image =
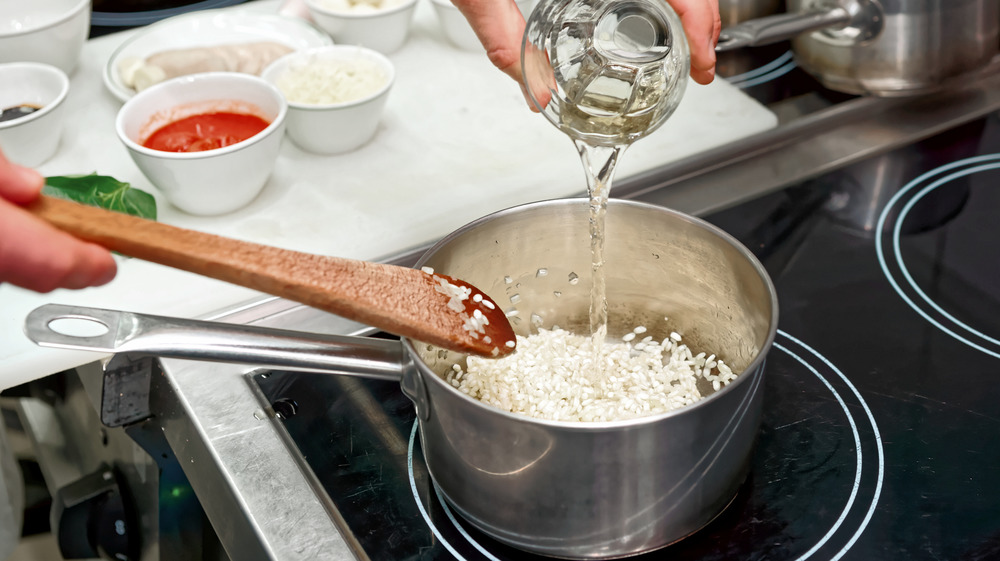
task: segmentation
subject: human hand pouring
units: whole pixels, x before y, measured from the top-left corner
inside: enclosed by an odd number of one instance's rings
[[[55,198],[43,196],[27,210],[68,233],[125,255],[214,278],[298,302],[402,336],[454,351],[489,357],[503,356],[513,351],[516,339],[512,327],[502,310],[484,293],[466,282],[443,275],[405,267],[298,252],[185,229]]]

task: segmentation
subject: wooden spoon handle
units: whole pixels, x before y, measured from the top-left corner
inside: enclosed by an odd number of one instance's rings
[[[180,228],[161,223],[54,198],[44,196],[27,208],[30,212],[78,238],[96,243],[119,253],[228,282],[299,302],[401,335],[451,348],[455,347],[455,336],[435,341],[427,332],[462,333],[462,327],[449,324],[458,320],[441,313],[440,325],[426,325],[436,319],[427,310],[442,304],[426,300],[436,297],[436,292],[427,289],[430,276],[416,269],[298,252]],[[466,352],[484,353],[483,349],[467,349]]]
[[[332,284],[335,290],[350,290],[343,285],[365,263],[330,257],[322,257],[185,229],[120,213],[44,196],[29,209],[32,213],[78,238],[96,243],[108,249],[130,256],[245,286],[266,291],[274,290],[284,292],[294,285],[304,284],[316,289],[315,283]],[[329,283],[330,275],[337,275],[339,283]],[[322,270],[310,265],[318,260],[322,262]]]

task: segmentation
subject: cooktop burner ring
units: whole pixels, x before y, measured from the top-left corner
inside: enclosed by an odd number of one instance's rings
[[[943,332],[969,346],[996,358],[1000,358],[1000,340],[978,330],[957,318],[931,299],[914,279],[902,256],[900,239],[903,224],[907,215],[917,203],[931,192],[956,180],[978,173],[1000,169],[1000,154],[989,154],[959,160],[939,167],[923,174],[908,183],[889,200],[879,217],[875,233],[877,255],[881,269],[894,290],[911,308],[927,321]],[[904,198],[916,189],[920,189],[901,208],[892,225],[891,246],[890,252],[904,282],[896,278],[885,255],[887,251],[882,247],[886,242],[885,230],[889,217]],[[903,287],[904,283],[922,304],[914,301]],[[923,305],[929,307],[931,311],[924,309]]]
[[[847,387],[863,410],[874,439],[877,457],[874,492],[861,520],[841,548],[829,559],[836,561],[845,555],[864,532],[875,511],[881,495],[885,469],[884,451],[878,426],[869,406],[857,389],[844,374],[825,357],[807,344],[779,329],[773,348],[782,351],[813,374],[834,397],[850,424],[857,460],[854,480],[850,495],[843,510],[827,532],[807,551],[798,557],[796,561],[804,561],[829,544],[844,526],[849,514],[864,506],[856,503],[865,466],[864,455],[859,425],[844,398],[833,385],[808,359],[816,361],[835,375]],[[418,510],[431,531],[446,550],[459,560],[466,559],[435,524],[419,493],[413,467],[416,441],[418,433],[418,421],[413,421],[407,451],[407,467],[410,489]],[[431,477],[431,484],[440,507],[456,531],[485,558],[491,561],[503,561],[492,554],[469,533],[448,505],[437,485]],[[799,352],[804,353],[807,357],[800,356]],[[801,349],[798,353],[794,347]]]
[[[741,89],[745,89],[775,80],[795,69],[798,64],[794,61],[792,51],[788,50],[770,62],[752,70],[726,78],[727,81],[736,87]]]
[[[864,532],[874,513],[881,495],[885,471],[884,451],[880,431],[871,409],[855,386],[834,364],[816,350],[800,340],[779,329],[774,348],[782,351],[809,370],[834,396],[848,420],[854,438],[857,460],[855,477],[850,498],[837,519],[828,531],[816,544],[805,553],[795,559],[803,561],[809,558],[822,548],[838,533],[847,517],[854,509],[854,503],[861,485],[864,464],[861,438],[859,433],[858,424],[843,398],[833,385],[813,366],[807,360],[778,341],[786,338],[789,344],[796,345],[830,370],[847,386],[862,408],[873,433],[877,453],[875,489],[863,518],[854,532],[840,550],[831,557],[831,561],[837,561],[845,555]]]

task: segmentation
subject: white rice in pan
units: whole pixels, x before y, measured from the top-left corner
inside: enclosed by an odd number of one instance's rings
[[[593,422],[621,420],[669,411],[694,403],[703,397],[697,385],[718,390],[736,378],[731,369],[714,355],[695,354],[683,343],[680,334],[674,333],[660,342],[645,335],[645,328],[639,326],[619,343],[605,342],[601,347],[602,369],[593,368],[594,356],[593,338],[577,335],[558,328],[538,330],[537,335],[517,336],[517,352],[499,359],[468,358],[467,370],[456,364],[446,379],[460,391],[503,410],[548,420]]]

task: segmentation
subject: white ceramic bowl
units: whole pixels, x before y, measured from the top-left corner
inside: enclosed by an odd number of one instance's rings
[[[402,0],[401,4],[386,8],[363,12],[344,10],[330,7],[333,0],[305,0],[310,14],[317,25],[329,34],[336,43],[340,44],[364,46],[378,51],[384,54],[389,54],[399,49],[405,43],[417,4],[417,0]],[[340,0],[345,4],[350,0]]]
[[[452,44],[461,49],[473,51],[482,51],[483,47],[473,29],[463,15],[450,0],[431,0],[433,6],[444,35]],[[528,18],[535,0],[518,0],[516,4],[524,17]]]
[[[29,167],[38,166],[52,157],[58,148],[63,129],[65,106],[64,102],[69,92],[70,83],[66,74],[60,69],[50,65],[32,62],[0,64],[0,109],[28,105],[41,108],[29,114],[12,120],[0,122],[0,148],[11,161]]]
[[[262,74],[263,78],[281,89],[285,73],[299,71],[311,64],[316,64],[358,61],[369,62],[382,73],[385,81],[370,93],[353,101],[337,103],[317,104],[300,102],[286,95],[289,106],[286,133],[296,145],[307,151],[319,154],[336,154],[352,150],[368,142],[375,134],[394,81],[394,67],[388,58],[376,51],[365,47],[342,45],[335,45],[306,50],[288,54],[268,66]]]
[[[276,163],[286,123],[287,105],[281,92],[260,77],[237,73],[212,72],[180,77],[160,83],[138,93],[122,106],[116,117],[116,132],[140,170],[171,203],[185,212],[198,215],[217,215],[233,211],[251,202],[263,188]],[[267,128],[246,140],[218,149],[195,152],[169,152],[147,148],[142,145],[152,133],[169,123],[185,117],[213,111],[225,111],[254,114],[271,122]]]
[[[71,75],[78,65],[80,53],[90,31],[91,0],[0,0],[0,62],[39,62],[55,66]]]

